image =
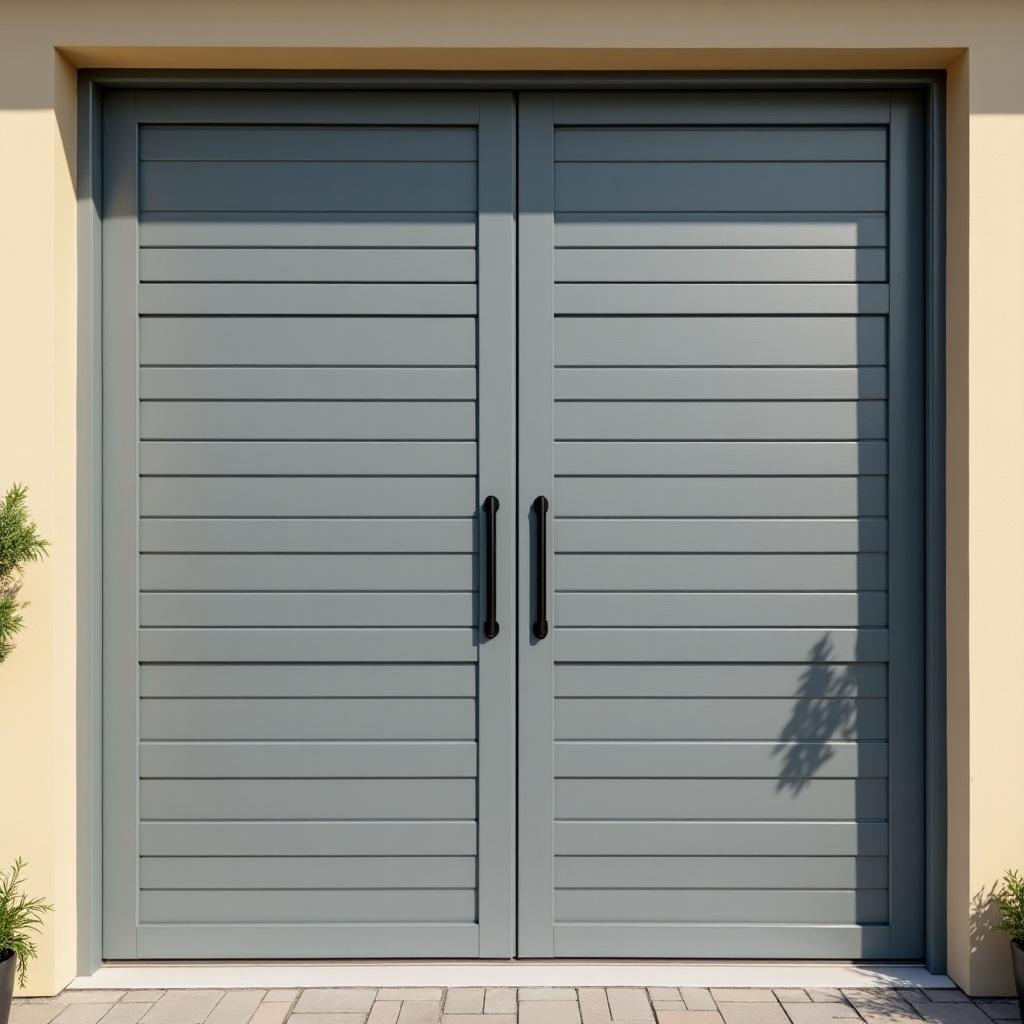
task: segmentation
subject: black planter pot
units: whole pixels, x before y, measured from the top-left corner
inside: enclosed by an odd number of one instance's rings
[[[1010,944],[1014,977],[1018,1000],[1022,1016],[1024,1019],[1024,945],[1012,940]],[[0,1024],[3,1024],[2,1018]]]
[[[6,951],[0,950],[0,1024],[8,1024],[14,986],[17,960],[13,951]]]

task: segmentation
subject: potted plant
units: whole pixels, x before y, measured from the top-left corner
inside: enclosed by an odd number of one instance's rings
[[[8,1024],[15,977],[22,988],[25,984],[28,962],[36,957],[37,951],[32,935],[39,932],[42,924],[42,915],[53,908],[41,899],[29,899],[24,890],[23,870],[25,865],[21,858],[17,858],[8,873],[0,872],[0,1024]]]
[[[1020,1008],[1024,1017],[1024,876],[1012,869],[1004,876],[1001,887],[992,897],[1000,915],[1000,929],[1008,933],[1009,937],[1015,984]]]
[[[38,528],[29,515],[27,504],[27,488],[16,484],[9,489],[0,504],[0,663],[13,651],[13,637],[21,630],[23,623],[22,610],[25,604],[18,599],[23,569],[26,564],[40,560],[46,554],[47,542],[38,534]]]

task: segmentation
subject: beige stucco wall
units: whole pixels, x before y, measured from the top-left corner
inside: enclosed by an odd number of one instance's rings
[[[973,994],[1009,991],[1006,944],[977,909],[1005,866],[1024,864],[1024,809],[1019,790],[1024,714],[1024,78],[1024,5],[1017,0],[315,0],[0,0],[0,365],[5,429],[0,451],[0,487],[15,479],[27,482],[43,530],[53,543],[53,556],[27,576],[28,627],[16,653],[0,670],[0,760],[7,785],[0,818],[0,864],[20,853],[31,862],[33,889],[58,905],[31,974],[31,992],[53,992],[75,975],[78,952],[77,866],[89,844],[78,802],[76,714],[90,687],[78,624],[92,611],[78,592],[89,559],[78,534],[88,512],[88,444],[78,424],[77,391],[90,370],[76,335],[75,67],[543,69],[949,68],[948,456],[949,684],[949,942],[951,974]]]

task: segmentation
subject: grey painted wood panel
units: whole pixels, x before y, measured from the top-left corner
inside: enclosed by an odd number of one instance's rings
[[[830,162],[668,162],[635,163],[619,161],[591,161],[556,164],[554,168],[556,209],[567,212],[696,211],[882,211],[886,209],[886,169],[883,163]],[[208,190],[213,182],[204,182]]]
[[[564,627],[692,627],[696,626],[801,627],[885,626],[887,622],[887,600],[884,594],[820,593],[632,593],[625,599],[620,593],[556,593],[555,616]],[[143,623],[148,625],[147,614],[153,607],[144,601],[142,609]],[[166,616],[168,602],[160,602],[156,607]],[[183,603],[179,614],[189,616]],[[176,601],[171,607],[176,610],[179,606]]]
[[[272,317],[240,316],[225,318],[174,316],[148,317],[140,320],[140,361],[141,365],[310,366],[411,366],[445,365],[474,367],[477,329],[473,317],[287,317],[276,315]]]
[[[887,549],[887,521],[883,518],[864,517],[841,519],[697,519],[636,517],[609,519],[584,518],[556,519],[554,526],[556,552],[562,553],[627,553],[631,552],[690,553],[882,552]]]
[[[143,857],[231,857],[250,856],[255,848],[272,857],[303,856],[314,850],[321,856],[385,856],[400,848],[406,856],[473,856],[476,852],[476,823],[472,821],[262,821],[193,821],[143,822],[140,826],[140,851]]]
[[[472,519],[455,517],[440,519],[412,518],[274,518],[187,518],[148,517],[140,521],[139,550],[144,553],[318,553],[472,553],[475,542],[475,527]]]
[[[877,282],[887,280],[887,263],[885,250],[881,248],[671,248],[608,248],[561,248],[555,251],[555,280],[559,282],[722,282]],[[431,280],[460,279],[431,276]],[[439,274],[446,268],[442,263]]]
[[[179,160],[214,161],[233,160],[278,161],[284,153],[290,161],[331,161],[354,162],[379,161],[475,161],[477,154],[476,131],[470,127],[375,126],[371,127],[315,126],[205,126],[145,125],[140,129],[139,152],[140,160]],[[862,145],[868,145],[869,133],[860,133]]]
[[[703,315],[698,317],[643,315],[627,317],[561,316],[555,320],[555,358],[557,366],[832,366],[884,365],[886,358],[886,325],[883,317],[866,315],[812,316]]]
[[[800,212],[770,213],[762,211],[732,212],[620,212],[603,211],[598,218],[592,213],[558,213],[555,222],[555,243],[557,247],[584,246],[878,246],[887,244],[886,214],[855,212]]]
[[[789,857],[795,850],[806,856],[840,857],[847,856],[885,856],[889,848],[888,827],[885,822],[847,821],[774,821],[754,820],[739,822],[715,821],[560,821],[555,823],[555,851],[560,856],[649,856],[651,850],[669,851],[675,855],[720,857],[757,855]]]
[[[885,857],[819,857],[792,855],[781,857],[758,856],[709,857],[678,856],[624,857],[605,856],[573,857],[560,856],[556,860],[556,883],[560,888],[583,889],[620,889],[643,888],[690,889],[740,888],[746,890],[769,889],[796,890],[872,888],[885,889],[888,881],[888,865]]]
[[[476,881],[476,863],[474,857],[426,857],[418,856],[342,857],[311,856],[307,857],[241,857],[232,859],[204,857],[144,857],[139,868],[143,890],[272,890],[280,886],[282,877],[300,879],[308,889],[333,890],[368,889],[473,889]]]
[[[251,743],[233,741],[173,742],[143,742],[140,747],[140,778],[236,778],[257,777],[289,778],[456,777],[476,777],[476,745],[470,742],[420,741],[409,742],[325,741],[309,743],[270,741]]]
[[[141,403],[139,411],[140,439],[145,440],[278,440],[475,440],[475,402],[363,402],[357,403],[309,402],[164,402],[148,401]]]
[[[888,747],[884,741],[820,740],[797,741],[783,746],[776,741],[662,741],[656,742],[615,740],[604,741],[558,741],[555,747],[555,767],[558,777],[610,778],[623,777],[687,779],[701,777],[726,778],[777,778],[784,757],[813,768],[815,776],[823,778],[885,778],[888,771]],[[640,872],[636,878],[643,880],[646,876]]]
[[[294,818],[313,820],[351,819],[474,819],[476,814],[475,781],[465,779],[354,779],[341,786],[334,780],[307,779],[299,780],[250,779],[244,780],[150,780],[140,782],[140,810],[143,820],[211,820],[252,819],[289,820]]]
[[[886,478],[881,476],[842,477],[698,476],[617,478],[613,476],[589,477],[562,477],[556,482],[555,496],[560,514],[566,517],[643,516],[751,517],[762,516],[856,517],[860,515],[878,517],[886,514]],[[149,510],[143,486],[143,508]]]
[[[885,161],[887,154],[886,130],[879,128],[799,128],[759,127],[755,128],[633,127],[568,127],[560,128],[556,135],[555,156],[556,161],[694,161],[698,162],[717,161]],[[143,155],[147,151],[144,136]]]
[[[619,441],[591,442],[560,441],[554,445],[555,467],[560,477],[581,476],[733,476],[884,475],[887,470],[887,447],[884,441],[839,442],[803,441],[777,442],[661,442],[656,444]],[[148,465],[145,445],[140,454],[144,465]]]
[[[306,213],[274,211],[172,211],[158,212],[150,211],[140,216],[139,231],[140,243],[146,247],[169,246],[394,246],[473,247],[476,241],[476,212],[449,213],[318,211],[315,218]]]
[[[285,161],[261,162],[212,161],[196,162],[176,161],[145,162],[140,165],[140,211],[306,211],[317,214],[322,211],[457,212],[476,209],[476,167],[474,162],[404,162],[320,163]]]
[[[205,697],[143,698],[140,703],[140,740],[185,741],[401,740],[472,740],[476,734],[473,698],[407,697],[395,698],[365,697],[271,697]],[[384,813],[368,817],[403,817]]]
[[[843,689],[843,674],[825,669],[804,669],[807,680],[803,690],[788,698],[760,698],[558,697],[554,703],[556,740],[754,740],[777,743],[778,765],[775,775],[786,779],[789,768],[808,769],[803,773],[809,775],[816,764],[788,756],[792,742],[820,741],[836,737],[851,741],[885,740],[888,730],[886,701],[878,698],[850,698]],[[832,728],[805,723],[802,719],[816,711],[827,717]],[[816,694],[810,695],[816,673],[828,680]]]
[[[729,402],[698,401],[650,403],[620,402],[559,402],[554,407],[555,440],[854,440],[885,439],[887,430],[885,403],[879,401],[783,402]]]
[[[207,922],[212,923],[240,922],[263,923],[292,922],[298,919],[310,924],[333,922],[363,923],[368,918],[375,922],[415,922],[474,921],[476,914],[475,894],[471,889],[351,890],[258,890],[141,890],[140,911],[142,921],[150,924]]]

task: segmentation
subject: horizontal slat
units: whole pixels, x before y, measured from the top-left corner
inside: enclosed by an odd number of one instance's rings
[[[470,742],[410,742],[326,741],[310,743],[269,741],[258,743],[205,741],[201,742],[143,742],[140,746],[140,778],[299,778],[476,777],[476,745]]]
[[[236,367],[147,367],[140,371],[140,395],[141,399],[228,400],[445,400],[474,400],[476,396],[476,371],[469,368],[422,367],[414,368],[338,367]]]
[[[141,475],[226,476],[334,475],[343,476],[475,476],[477,461],[476,445],[472,442],[398,442],[394,441],[330,442],[271,441],[267,442],[220,441],[172,442],[148,441],[139,446],[139,467]]]
[[[600,519],[559,519],[554,524],[555,551],[559,553],[659,552],[664,553],[765,552],[793,553],[800,552],[881,552],[887,549],[887,520],[882,518],[812,520],[808,519],[654,519],[640,518]]]
[[[887,155],[887,134],[882,128],[696,127],[676,126],[656,128],[615,125],[607,127],[560,126],[555,133],[555,161],[562,161],[765,161],[848,161],[885,160]]]
[[[235,740],[379,740],[471,740],[476,737],[475,700],[462,698],[313,698],[283,697],[274,699],[168,698],[146,697],[140,701],[140,740],[218,741]],[[402,816],[367,814],[369,818]],[[420,817],[412,811],[406,817]]]
[[[618,740],[600,742],[574,741],[555,743],[555,775],[564,778],[777,778],[791,765],[804,765],[817,778],[885,778],[888,771],[888,746],[882,741],[853,742],[845,739],[811,739],[807,741],[795,739],[782,743],[778,741],[647,741],[629,742]],[[638,879],[647,877],[639,872]]]
[[[473,161],[477,154],[476,131],[470,127],[430,127],[396,126],[352,127],[337,125],[311,126],[282,125],[250,126],[231,125],[199,126],[142,125],[139,134],[139,156],[141,160],[192,160],[277,161],[285,154],[290,161]],[[867,145],[870,135],[861,132],[862,144]]]
[[[847,698],[884,698],[887,693],[886,666],[879,664],[842,664],[823,661],[814,663],[778,664],[584,664],[558,664],[554,670],[554,690],[557,697],[627,697],[786,698],[808,700],[840,694]],[[830,655],[831,651],[821,650],[821,655]]]
[[[164,555],[143,555],[140,561],[140,585],[142,590],[171,591],[285,591],[308,590],[314,591],[453,590],[470,591],[475,583],[473,559],[471,555],[439,554],[247,555],[184,554]]]
[[[554,171],[555,209],[560,212],[701,211],[762,211],[767,212],[830,211],[882,211],[886,209],[886,166],[882,162],[771,162],[745,163],[726,161],[697,163],[679,162],[635,163],[620,161],[556,163]],[[198,200],[193,208],[205,208],[206,197],[216,188],[213,175],[192,186]],[[330,201],[336,194],[317,181],[318,189],[333,210]],[[158,205],[163,196],[159,193],[144,208],[188,208]],[[175,183],[175,198],[189,186]],[[218,191],[215,198],[222,202],[231,200]],[[434,206],[398,207],[428,209]],[[255,198],[261,193],[251,186]],[[252,208],[280,208],[272,206],[256,206]]]
[[[889,654],[888,632],[884,629],[829,629],[824,635],[820,629],[638,628],[584,628],[560,627],[555,634],[555,656],[559,661],[588,662],[698,661],[709,662],[825,661],[829,658],[840,661],[885,661]]]
[[[698,315],[730,313],[741,314],[792,314],[797,311],[809,314],[883,314],[888,312],[889,293],[887,284],[828,284],[818,283],[784,284],[757,283],[607,284],[562,283],[554,285],[554,313],[575,315],[670,314]],[[375,287],[452,289],[467,288],[462,285],[406,286],[375,286]],[[437,311],[456,313],[470,311],[461,308]],[[202,308],[194,311],[234,311]],[[141,289],[168,287],[150,285]],[[426,311],[413,307],[410,312]]]
[[[142,248],[139,257],[140,281],[148,282],[474,282],[476,278],[476,253],[468,249],[385,248],[175,248]]]
[[[140,483],[139,507],[141,515],[202,517],[209,516],[386,516],[398,513],[420,517],[468,516],[476,511],[476,481],[467,477],[306,477],[144,477]]]
[[[374,212],[370,213],[317,211],[314,218],[307,213],[204,211],[162,212],[149,211],[139,216],[139,244],[146,247],[169,246],[392,246],[473,247],[476,243],[476,214],[473,210],[459,213]]]
[[[140,893],[139,912],[142,923],[185,923],[192,926],[208,923],[251,923],[418,922],[474,921],[476,896],[473,890],[427,889],[402,891],[376,890],[327,890],[278,888],[247,890],[144,890]]]
[[[555,924],[553,932],[553,952],[555,957],[650,958],[706,958],[710,957],[760,959],[769,949],[773,958],[806,959],[810,949],[816,959],[829,958],[847,960],[886,960],[893,955],[889,927],[880,925],[793,925],[743,923],[739,924],[667,923],[648,924],[587,922],[579,924]]]
[[[363,626],[468,627],[474,625],[476,609],[475,595],[468,593],[350,593],[346,594],[264,593],[145,593],[140,596],[140,625],[145,626],[178,627],[298,627]]]
[[[648,856],[652,850],[665,854],[720,857],[752,854],[789,857],[798,849],[803,856],[886,856],[888,852],[888,827],[884,822],[776,821],[755,821],[745,822],[696,821],[692,822],[666,821],[558,821],[554,829],[555,853],[561,855]]]
[[[554,280],[560,282],[875,282],[887,280],[887,259],[885,250],[880,248],[608,248],[560,248],[555,251]],[[430,280],[463,280],[467,278],[436,278]]]
[[[887,599],[885,594],[846,594],[824,593],[794,594],[766,593],[632,593],[627,595],[610,593],[556,593],[554,619],[560,627],[581,626],[692,627],[696,626],[799,627],[885,626],[887,622]],[[180,615],[195,615],[182,601]],[[157,606],[161,615],[167,615],[166,602]],[[143,601],[144,622],[148,605]],[[193,595],[208,599],[210,595]]]
[[[140,829],[140,855],[145,856],[191,856],[226,857],[243,856],[257,849],[263,856],[303,856],[313,849],[321,856],[381,856],[400,850],[407,856],[473,856],[476,851],[476,823],[472,821],[343,822],[263,821],[212,821],[208,822],[142,822]]]
[[[887,560],[884,554],[697,554],[675,555],[629,554],[557,555],[554,572],[555,586],[562,591],[607,591],[616,589],[642,591],[837,591],[882,590],[887,586]]]
[[[755,699],[622,697],[616,698],[556,698],[554,716],[555,737],[559,740],[733,740],[774,741],[777,745],[777,777],[800,779],[811,774],[816,761],[801,762],[789,757],[789,745],[835,740],[866,741],[886,739],[888,728],[886,700],[848,697],[842,674],[826,667],[807,667],[803,670],[808,681],[818,675],[828,682],[812,683],[812,691],[789,698]],[[804,767],[808,771],[790,776],[786,770]]]
[[[622,402],[558,402],[554,409],[555,440],[839,440],[882,439],[886,437],[886,403],[880,401],[786,402],[694,402],[668,403]]]
[[[175,552],[188,553],[326,553],[419,552],[468,553],[474,550],[474,521],[470,518],[422,519],[313,519],[291,518],[235,519],[144,518],[140,522],[140,550],[145,553]]]
[[[245,317],[219,318],[166,316],[140,318],[140,365],[289,365],[293,366],[388,365],[476,365],[476,323],[472,317]]]
[[[555,886],[560,889],[717,889],[850,889],[860,887],[882,889],[888,886],[888,863],[886,857],[819,857],[794,855],[774,857],[754,856],[691,857],[669,856],[645,856],[629,857],[607,856],[555,857]]]
[[[849,780],[819,779],[801,780],[800,785],[782,786],[775,780],[702,779],[688,780],[684,785],[673,779],[561,779],[554,782],[555,816],[562,819],[642,820],[647,819],[697,819],[814,820],[883,819],[888,812],[887,787],[885,780]]]
[[[416,162],[308,163],[277,160],[271,162],[217,161],[195,162],[172,160],[141,163],[139,189],[141,211],[310,211],[365,211],[462,212],[476,209],[476,167],[475,162]]]
[[[464,663],[439,665],[369,664],[320,666],[316,665],[144,665],[140,667],[140,697],[156,697],[300,698],[307,697],[474,697],[476,693],[476,666]]]
[[[474,857],[383,856],[378,858],[318,856],[304,857],[179,857],[167,858],[143,857],[140,862],[140,886],[143,890],[174,889],[211,890],[257,889],[262,890],[295,889],[311,890],[352,889],[472,889],[476,880],[476,865]]]
[[[789,889],[781,891],[751,888],[738,892],[726,889],[680,890],[651,888],[636,890],[588,889],[555,890],[555,916],[558,921],[632,921],[717,923],[848,924],[885,924],[888,919],[888,892],[884,889],[839,890]]]
[[[884,399],[886,395],[886,371],[881,367],[853,368],[677,368],[655,367],[643,368],[609,367],[605,368],[558,368],[554,374],[554,398],[564,400],[633,400],[666,401],[683,400],[781,400]],[[465,371],[422,370],[406,371],[411,374],[431,375],[430,380],[441,374],[469,373]],[[436,397],[466,397],[466,393],[446,394]],[[337,371],[358,377],[357,370]],[[370,393],[370,397],[392,397],[388,395]],[[412,393],[409,397],[432,397]],[[173,371],[162,370],[149,373],[168,373]],[[281,389],[287,393],[287,381]],[[321,370],[305,372],[328,373]]]
[[[140,404],[140,439],[259,440],[287,439],[368,440],[470,440],[476,437],[476,407],[474,402],[369,402],[349,403],[327,402],[144,402]]]
[[[706,316],[684,317],[644,315],[629,317],[560,316],[554,320],[556,364],[561,366],[584,365],[607,366],[774,366],[883,365],[886,360],[886,323],[880,316]]]
[[[298,819],[315,820],[346,818],[363,820],[384,819],[473,819],[476,813],[475,782],[468,779],[351,779],[342,786],[335,780],[304,779],[298,780],[190,780],[143,780],[140,784],[140,811],[142,820]]]
[[[629,476],[684,475],[688,476],[775,475],[782,476],[884,474],[887,469],[887,445],[884,441],[834,442],[793,441],[789,442],[569,442],[563,441],[554,445],[555,476],[621,475]]]
[[[362,283],[341,284],[323,283],[295,283],[277,284],[255,283],[145,283],[139,285],[139,312],[144,315],[264,315],[438,315],[455,316],[476,314],[476,286],[472,284]]]
[[[383,657],[396,662],[475,662],[477,657],[476,632],[471,628],[398,629],[381,627],[372,629],[336,628],[255,629],[251,628],[142,629],[139,634],[139,658],[148,662],[255,662],[259,663],[358,662],[378,660]]]
[[[555,480],[554,505],[558,515],[566,517],[647,516],[750,517],[767,516],[848,517],[885,515],[887,511],[886,478],[881,476],[847,477],[781,477],[761,476],[739,477],[639,477],[621,478],[603,476],[599,477],[562,477]],[[446,487],[455,490],[454,479],[444,481]],[[417,504],[429,502],[430,498],[417,496]],[[430,506],[424,514],[435,514]],[[146,485],[143,481],[144,508]],[[260,498],[258,508],[267,499]]]

